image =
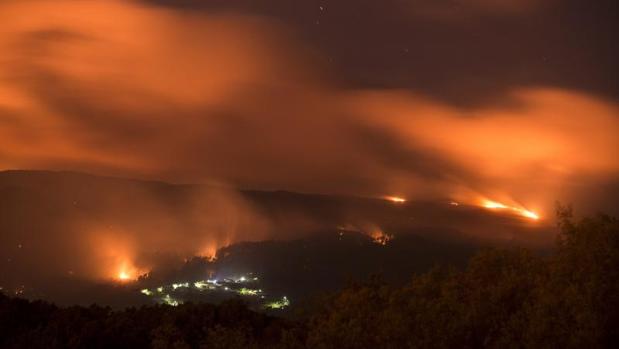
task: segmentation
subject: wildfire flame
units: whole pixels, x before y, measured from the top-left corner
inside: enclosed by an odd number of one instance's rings
[[[394,196],[387,196],[383,198],[385,199],[392,202],[397,203],[405,203],[407,200],[405,198]]]
[[[485,199],[482,203],[482,206],[488,209],[495,210],[508,210],[513,212],[521,216],[534,220],[539,220],[540,216],[536,213],[523,208],[518,207],[510,206],[497,202]]]
[[[132,279],[131,278],[127,272],[123,271],[120,271],[118,275],[118,279],[122,281],[126,281],[130,279]]]
[[[230,238],[227,238],[223,240],[213,240],[209,241],[202,247],[200,249],[196,254],[205,258],[209,261],[212,262],[216,261],[218,257],[217,252],[221,249],[231,245],[232,242]]]
[[[125,262],[121,264],[115,277],[117,281],[122,282],[128,282],[133,281],[137,279],[139,275],[143,274],[145,271],[137,269],[133,264],[128,262]]]
[[[213,262],[218,259],[217,258],[217,247],[213,245],[203,249],[198,255],[205,258],[206,259],[211,262]]]
[[[355,225],[351,224],[344,225],[338,226],[340,236],[347,232],[357,232],[367,236],[375,243],[384,246],[388,244],[392,240],[394,236],[385,232],[378,227],[371,225],[370,227],[360,228]]]
[[[483,204],[483,206],[489,209],[507,209],[510,208],[506,205],[496,202],[488,200],[484,200],[486,201]]]
[[[379,244],[385,246],[394,237],[391,235],[386,233],[381,230],[376,230],[374,231],[373,231],[369,234],[372,239],[374,243]]]
[[[537,220],[540,218],[539,215],[531,211],[526,210],[522,209],[519,210],[519,211],[522,216],[533,219],[533,220]]]

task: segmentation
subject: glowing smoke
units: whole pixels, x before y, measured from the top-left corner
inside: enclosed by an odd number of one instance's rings
[[[519,88],[504,97],[504,103],[465,109],[405,91],[391,90],[346,90],[328,81],[305,47],[286,33],[288,29],[260,17],[192,13],[127,1],[8,1],[0,5],[0,108],[5,116],[0,122],[0,168],[70,169],[96,173],[187,182],[219,181],[233,186],[375,196],[393,192],[418,199],[448,197],[469,203],[481,196],[519,202],[548,216],[555,200],[574,201],[596,183],[608,183],[619,174],[619,114],[616,104],[581,92],[539,87]],[[473,7],[488,8],[489,1],[477,1]],[[512,8],[510,0],[499,7]]]
[[[0,168],[67,169],[137,178],[165,179],[174,182],[217,182],[245,188],[261,188],[380,197],[385,193],[397,193],[415,199],[453,198],[456,202],[479,205],[479,197],[490,197],[506,206],[496,208],[531,218],[550,217],[555,200],[576,201],[598,184],[615,181],[619,172],[619,113],[616,103],[586,93],[542,86],[517,87],[498,104],[463,109],[404,90],[349,90],[329,81],[306,47],[287,34],[288,29],[261,17],[191,13],[126,1],[3,1],[0,8]],[[101,219],[102,214],[72,222],[68,230],[57,228],[65,248],[74,248],[81,265],[62,265],[81,275],[95,274],[96,278],[118,278],[122,272],[131,278],[155,265],[164,254],[213,256],[217,248],[239,241],[265,239],[268,223],[233,192],[221,194],[202,193],[181,208],[170,207],[146,193],[110,192],[102,209],[117,220]],[[31,240],[40,239],[40,229],[33,229]],[[41,258],[54,259],[52,252],[45,252]]]

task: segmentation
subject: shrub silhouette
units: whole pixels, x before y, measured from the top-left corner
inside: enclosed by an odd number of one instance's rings
[[[587,347],[610,347],[618,342],[619,304],[619,224],[616,218],[600,215],[574,223],[570,208],[558,207],[560,232],[555,253],[548,257],[540,257],[522,249],[501,250],[493,249],[482,251],[472,258],[465,270],[436,269],[422,275],[415,276],[407,286],[396,288],[375,282],[352,286],[326,300],[318,313],[311,319],[307,342],[311,348],[343,348],[376,347],[393,348],[560,347],[580,348]]]
[[[60,308],[44,302],[10,298],[0,294],[0,348],[331,348],[497,348],[518,347],[541,348],[597,348],[610,347],[619,342],[619,221],[604,214],[574,222],[570,208],[559,207],[558,213],[560,232],[555,250],[550,256],[539,256],[523,249],[490,249],[482,251],[470,260],[466,269],[436,268],[424,274],[414,275],[408,284],[398,287],[391,286],[375,277],[366,282],[354,284],[315,303],[305,316],[295,321],[282,319],[251,311],[239,300],[233,300],[217,305],[188,303],[175,307],[160,305],[114,311],[101,306]]]

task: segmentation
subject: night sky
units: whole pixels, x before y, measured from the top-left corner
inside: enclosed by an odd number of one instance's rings
[[[615,210],[619,175],[619,92],[617,84],[616,1],[552,0],[476,0],[296,1],[280,0],[158,1],[3,1],[0,7],[0,169],[67,170],[176,183],[216,183],[242,188],[380,197],[394,195],[417,199],[451,199],[474,204],[488,198],[550,215],[555,201],[574,202],[582,211]]]
[[[321,63],[328,76],[342,85],[355,88],[403,88],[410,89],[459,106],[477,106],[501,101],[505,94],[516,87],[551,87],[571,89],[597,95],[603,98],[616,99],[618,91],[616,69],[617,54],[616,35],[617,2],[606,0],[592,2],[577,0],[478,0],[296,1],[161,1],[149,2],[196,11],[258,15],[282,22],[297,40],[311,46],[315,59]]]

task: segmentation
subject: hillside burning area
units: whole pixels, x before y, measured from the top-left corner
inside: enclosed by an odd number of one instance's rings
[[[616,218],[619,214],[619,88],[617,84],[617,0],[383,0],[226,0],[1,0],[0,11],[0,347],[153,348],[435,348],[533,347],[602,348],[619,340],[614,324],[619,321],[608,309],[618,308]],[[16,318],[15,309],[33,312]]]

